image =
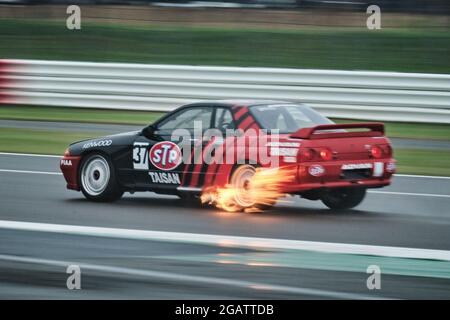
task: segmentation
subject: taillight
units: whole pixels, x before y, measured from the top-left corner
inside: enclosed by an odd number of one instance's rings
[[[312,149],[304,149],[300,151],[300,157],[301,161],[308,161],[313,159],[314,157],[314,152],[316,152]]]
[[[64,153],[65,158],[66,157],[70,156],[70,153],[69,148],[67,148]]]
[[[375,158],[381,158],[383,153],[380,147],[376,146],[372,146],[370,150],[371,155]]]
[[[391,157],[392,155],[392,147],[389,145],[383,145],[382,148],[383,154],[387,157]]]
[[[321,158],[326,161],[332,160],[333,156],[332,152],[328,149],[324,148],[322,150],[321,148],[319,153]]]

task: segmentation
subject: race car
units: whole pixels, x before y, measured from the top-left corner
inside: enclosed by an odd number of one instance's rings
[[[72,143],[65,152],[60,164],[68,189],[81,191],[87,199],[95,201],[113,201],[118,199],[126,192],[150,191],[163,194],[176,195],[184,199],[202,199],[202,195],[232,189],[227,199],[235,210],[273,205],[277,199],[261,200],[259,196],[276,185],[276,197],[284,195],[297,195],[310,200],[320,200],[330,209],[346,209],[355,207],[362,201],[368,188],[377,188],[389,185],[396,166],[390,142],[384,134],[384,125],[380,123],[360,123],[336,124],[309,107],[299,103],[276,101],[242,101],[221,100],[195,103],[182,106],[140,130]],[[264,189],[256,189],[254,181],[257,173],[265,169],[273,173],[269,180],[265,175],[258,183]]]

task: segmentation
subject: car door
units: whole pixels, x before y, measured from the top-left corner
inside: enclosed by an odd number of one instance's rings
[[[201,140],[195,139],[192,150],[193,160],[190,165],[186,167],[182,185],[184,190],[199,191],[205,186],[211,185],[212,178],[216,173],[214,169],[217,168],[217,163],[211,161],[216,158],[217,146],[218,147],[223,144],[226,130],[235,128],[231,112],[228,107],[212,106],[213,109],[211,121],[211,126],[207,129],[213,129],[206,134],[204,133]],[[220,153],[223,151],[219,148]]]
[[[192,173],[192,178],[189,185],[191,188],[198,189],[214,186],[217,180],[220,168],[223,168],[224,163],[226,166],[226,152],[230,153],[234,156],[234,151],[228,147],[235,145],[235,135],[234,131],[236,127],[230,108],[226,107],[218,106],[214,108],[212,129],[214,129],[204,136],[203,143],[203,159],[206,163],[196,168]]]
[[[202,144],[202,135],[204,131],[211,127],[214,109],[211,107],[200,106],[202,107],[188,107],[182,108],[165,117],[159,122],[154,125],[154,131],[151,137],[142,135],[134,142],[133,151],[133,161],[135,181],[137,189],[142,189],[161,190],[166,193],[174,193],[179,186],[183,185],[183,180],[191,178],[191,174],[195,169],[195,164],[201,162],[201,158],[193,159],[193,152],[194,147]]]

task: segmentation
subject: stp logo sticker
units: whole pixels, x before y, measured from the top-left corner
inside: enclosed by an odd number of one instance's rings
[[[316,177],[321,176],[325,173],[325,169],[320,165],[311,165],[308,170],[309,174]]]
[[[152,147],[149,153],[149,158],[152,164],[157,168],[161,170],[167,171],[175,169],[182,161],[182,157],[180,148],[175,143],[168,141],[164,141],[156,144]]]

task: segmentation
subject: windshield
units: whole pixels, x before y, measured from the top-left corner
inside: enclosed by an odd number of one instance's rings
[[[281,105],[264,105],[254,106],[250,108],[252,114],[263,129],[271,130],[278,129],[280,133],[292,133],[302,128],[311,127],[322,124],[332,124],[333,122],[307,106],[290,104]]]

